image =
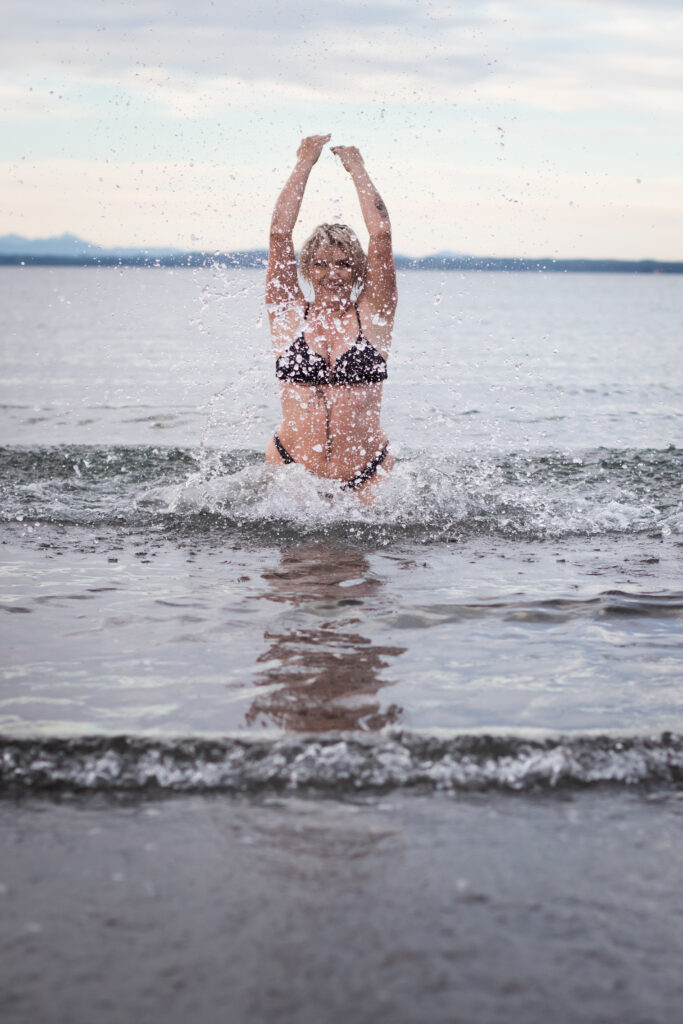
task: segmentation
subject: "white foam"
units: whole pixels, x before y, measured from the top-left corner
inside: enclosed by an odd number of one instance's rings
[[[492,457],[457,462],[444,457],[422,456],[398,461],[390,474],[382,474],[375,488],[373,505],[365,505],[354,492],[342,490],[336,482],[317,477],[298,465],[279,467],[252,465],[231,474],[194,472],[183,484],[157,489],[155,495],[174,513],[209,513],[245,523],[286,522],[310,530],[337,524],[359,524],[424,529],[433,534],[479,533],[538,538],[637,532],[652,530],[677,534],[683,528],[681,512],[662,509],[647,500],[639,501],[630,488],[622,491],[611,481],[606,489],[585,478],[557,479],[544,465],[531,459],[515,477],[505,472],[499,460]]]
[[[333,482],[316,476],[298,465],[279,467],[261,465],[247,467],[233,474],[205,479],[201,473],[194,474],[183,484],[163,489],[171,512],[205,512],[248,521],[283,520],[310,525],[323,525],[330,522],[339,522],[367,515],[367,510],[352,493],[343,491]]]
[[[182,738],[164,740],[134,736],[51,739],[47,744],[40,739],[6,740],[0,764],[0,788],[33,790],[65,788],[146,791],[152,786],[171,791],[218,790],[245,792],[272,787],[281,792],[305,788],[333,792],[350,788],[355,790],[420,786],[432,789],[458,791],[490,789],[517,792],[607,784],[625,786],[679,785],[683,760],[683,744],[680,735],[666,733],[658,736],[622,738],[603,734],[526,739],[514,735],[462,734],[443,739],[404,732],[372,736],[344,734],[317,736]]]

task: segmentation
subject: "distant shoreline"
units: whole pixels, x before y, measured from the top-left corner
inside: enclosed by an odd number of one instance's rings
[[[526,258],[494,257],[446,257],[434,256],[411,258],[399,255],[395,258],[398,270],[483,271],[569,273],[573,272],[594,273],[683,274],[683,262],[644,260]],[[121,267],[207,267],[213,265],[222,265],[231,267],[264,268],[268,254],[262,250],[242,252],[222,253],[181,253],[157,256],[143,254],[124,255],[71,256],[27,254],[0,254],[0,266]]]

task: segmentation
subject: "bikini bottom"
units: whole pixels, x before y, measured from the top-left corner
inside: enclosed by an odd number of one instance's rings
[[[349,480],[341,483],[342,490],[358,490],[365,482],[373,477],[379,467],[384,461],[388,454],[388,445],[385,445],[367,465]],[[273,438],[276,449],[285,464],[291,464],[295,462],[294,458],[290,454],[284,446],[276,433]]]

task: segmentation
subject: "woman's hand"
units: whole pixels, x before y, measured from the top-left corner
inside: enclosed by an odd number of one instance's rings
[[[317,162],[324,147],[330,140],[331,134],[306,137],[302,140],[297,151],[297,156],[298,160],[305,163],[311,167]]]
[[[350,173],[355,170],[364,166],[363,159],[357,147],[353,146],[335,146],[331,148],[331,152],[339,158],[345,170]]]

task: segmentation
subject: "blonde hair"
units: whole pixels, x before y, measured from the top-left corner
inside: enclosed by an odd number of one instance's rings
[[[342,249],[346,258],[351,261],[354,272],[353,288],[360,289],[365,281],[367,262],[366,255],[355,232],[348,225],[323,223],[316,227],[312,233],[302,246],[299,256],[299,265],[301,274],[306,282],[311,283],[310,269],[315,257],[316,253],[321,246],[327,244],[338,246]]]

